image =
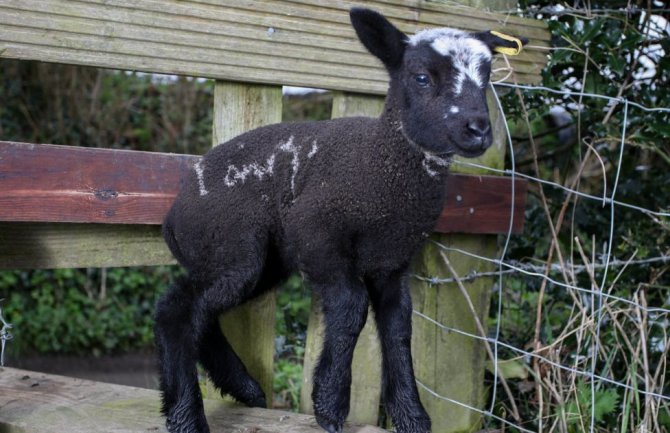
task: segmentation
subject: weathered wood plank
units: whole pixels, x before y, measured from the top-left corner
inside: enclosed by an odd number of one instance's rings
[[[372,312],[370,310],[367,322],[360,336],[354,352],[352,367],[352,376],[350,410],[348,417],[348,421],[376,424],[379,416],[379,409],[381,390],[381,361],[379,343],[377,336],[377,331]],[[313,293],[312,302],[306,340],[306,347],[303,365],[303,374],[300,405],[301,413],[313,413],[311,394],[313,389],[312,378],[324,338],[324,332],[320,304],[317,294]],[[337,93],[333,98],[332,118],[336,118],[348,116],[379,116],[383,108],[383,99],[377,96],[355,95]]]
[[[160,224],[173,201],[178,190],[180,176],[190,170],[197,159],[196,156],[133,151],[5,142],[0,142],[0,220],[7,221],[80,222],[126,224]]]
[[[273,387],[273,379],[276,296],[276,291],[272,290],[235,309],[224,314],[220,320],[222,331],[252,376],[258,381],[265,393],[268,404],[272,405]],[[213,132],[213,145],[221,145],[225,146],[225,142],[246,131],[257,127],[281,121],[282,109],[282,89],[278,86],[251,85],[227,82],[216,82],[214,93]]]
[[[160,400],[158,391],[90,381],[9,368],[0,368],[0,431],[10,433],[28,432],[39,433],[85,432],[89,433],[166,431],[163,418],[160,414]],[[212,432],[303,433],[322,433],[312,416],[282,411],[224,405],[220,401],[204,400],[205,412]],[[382,433],[384,430],[374,427],[349,424],[345,428],[345,433]]]
[[[475,234],[506,233],[509,228],[512,204],[512,183],[510,178],[483,175],[479,176],[471,175],[463,175],[454,173],[449,176],[445,206],[434,230],[440,233],[470,233]],[[512,233],[522,233],[525,219],[524,209],[527,191],[527,182],[517,178],[514,183],[514,218],[512,226]],[[486,220],[485,226],[476,222]]]
[[[246,2],[223,1],[105,0],[84,0],[73,2],[62,0],[0,0],[0,50],[5,57],[77,64],[273,84],[285,84],[381,94],[386,91],[386,73],[376,60],[366,53],[356,39],[349,23],[347,9],[355,3],[347,1],[323,2],[258,0]],[[453,26],[474,30],[496,28],[530,37],[532,47],[548,46],[549,36],[543,23],[469,9],[456,8],[425,2],[379,2],[371,6],[387,14],[404,30],[411,33],[426,27]],[[520,82],[536,82],[546,61],[545,51],[539,48],[530,48],[519,56],[510,59]]]
[[[179,181],[192,167],[198,156],[49,145],[39,145],[0,141],[0,221],[105,223],[114,224],[161,224],[179,188]],[[451,175],[447,187],[447,205],[436,226],[438,232],[507,233],[511,203],[511,181],[507,177]],[[266,96],[259,94],[249,98],[261,98],[243,106],[237,116],[231,107],[235,104],[233,95],[216,101],[222,111],[213,132],[214,141],[219,143],[234,135],[235,122],[247,122],[243,127],[251,129],[250,119],[263,113],[263,107],[268,107],[270,103]],[[523,230],[523,214],[526,192],[525,182],[517,178],[514,233]],[[336,97],[335,110],[342,103]]]
[[[463,5],[456,5],[451,2],[424,0],[416,2],[392,1],[368,1],[363,6],[372,8],[379,11],[388,17],[399,21],[402,30],[413,34],[417,29],[416,25],[425,26],[441,26],[458,25],[462,28],[473,30],[482,30],[497,25],[509,24],[530,27],[531,32],[538,28],[543,29],[547,26],[540,20],[530,20],[515,16],[477,9]],[[274,6],[273,12],[283,15],[295,17],[315,22],[321,21],[325,22],[349,25],[348,12],[350,8],[362,6],[360,2],[353,0],[340,0],[336,1],[322,0],[290,0],[286,1],[268,0],[250,0],[243,3],[232,0],[191,0],[192,3],[216,6],[224,5],[228,8],[238,8],[249,11],[268,10],[269,6]],[[533,21],[533,26],[526,26],[528,21]],[[295,8],[294,4],[300,4],[300,8]],[[544,33],[537,33],[543,37]]]
[[[0,222],[0,269],[36,269],[59,268],[141,266],[174,264],[175,260],[163,241],[158,225],[121,225],[97,224],[46,223]]]

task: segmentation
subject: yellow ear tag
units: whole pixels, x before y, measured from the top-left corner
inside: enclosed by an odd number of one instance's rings
[[[490,31],[490,33],[502,39],[513,42],[517,43],[517,48],[505,47],[499,46],[494,48],[494,51],[500,53],[512,56],[518,55],[522,50],[523,45],[520,39],[495,31]]]

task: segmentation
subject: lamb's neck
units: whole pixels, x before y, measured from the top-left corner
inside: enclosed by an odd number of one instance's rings
[[[423,171],[431,178],[436,180],[440,179],[444,179],[447,173],[451,158],[435,155],[422,148],[408,137],[403,129],[403,124],[400,113],[393,97],[389,95],[385,104],[384,110],[380,118],[381,125],[384,136],[380,141],[386,146],[389,152],[396,153],[400,153],[405,160],[409,156],[420,164]]]
[[[396,150],[401,150],[404,154],[408,149],[411,154],[416,154],[419,158],[424,153],[422,149],[405,134],[401,117],[400,112],[393,100],[388,96],[380,120],[381,126],[385,136],[383,142]]]

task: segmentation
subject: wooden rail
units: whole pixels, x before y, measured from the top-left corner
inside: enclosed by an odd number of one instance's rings
[[[0,221],[129,224],[161,224],[178,190],[180,178],[188,172],[199,158],[199,156],[50,145],[40,145],[0,141]],[[511,209],[511,179],[502,177],[451,174],[446,191],[447,204],[436,226],[437,232],[484,233],[495,234],[508,232]],[[523,230],[526,182],[517,178],[515,186],[514,221],[513,229],[516,234]]]

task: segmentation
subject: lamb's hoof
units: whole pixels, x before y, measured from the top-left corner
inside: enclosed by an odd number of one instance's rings
[[[230,393],[235,399],[249,407],[267,408],[267,404],[265,394],[259,384],[251,378],[244,388],[240,392]],[[222,395],[224,395],[224,391],[222,391]]]
[[[397,433],[431,433],[431,422],[429,418],[425,417],[420,417],[422,418],[403,420],[403,422],[394,422],[394,426]]]
[[[323,429],[329,433],[342,433],[342,423],[337,423],[333,421],[320,416],[316,415],[317,422]]]
[[[190,416],[183,412],[178,415],[178,412],[167,416],[166,419],[166,427],[169,433],[210,433],[210,431],[203,413],[196,415],[190,415]]]
[[[248,401],[242,402],[249,407],[267,408],[267,404],[266,399],[264,395],[259,396]]]

